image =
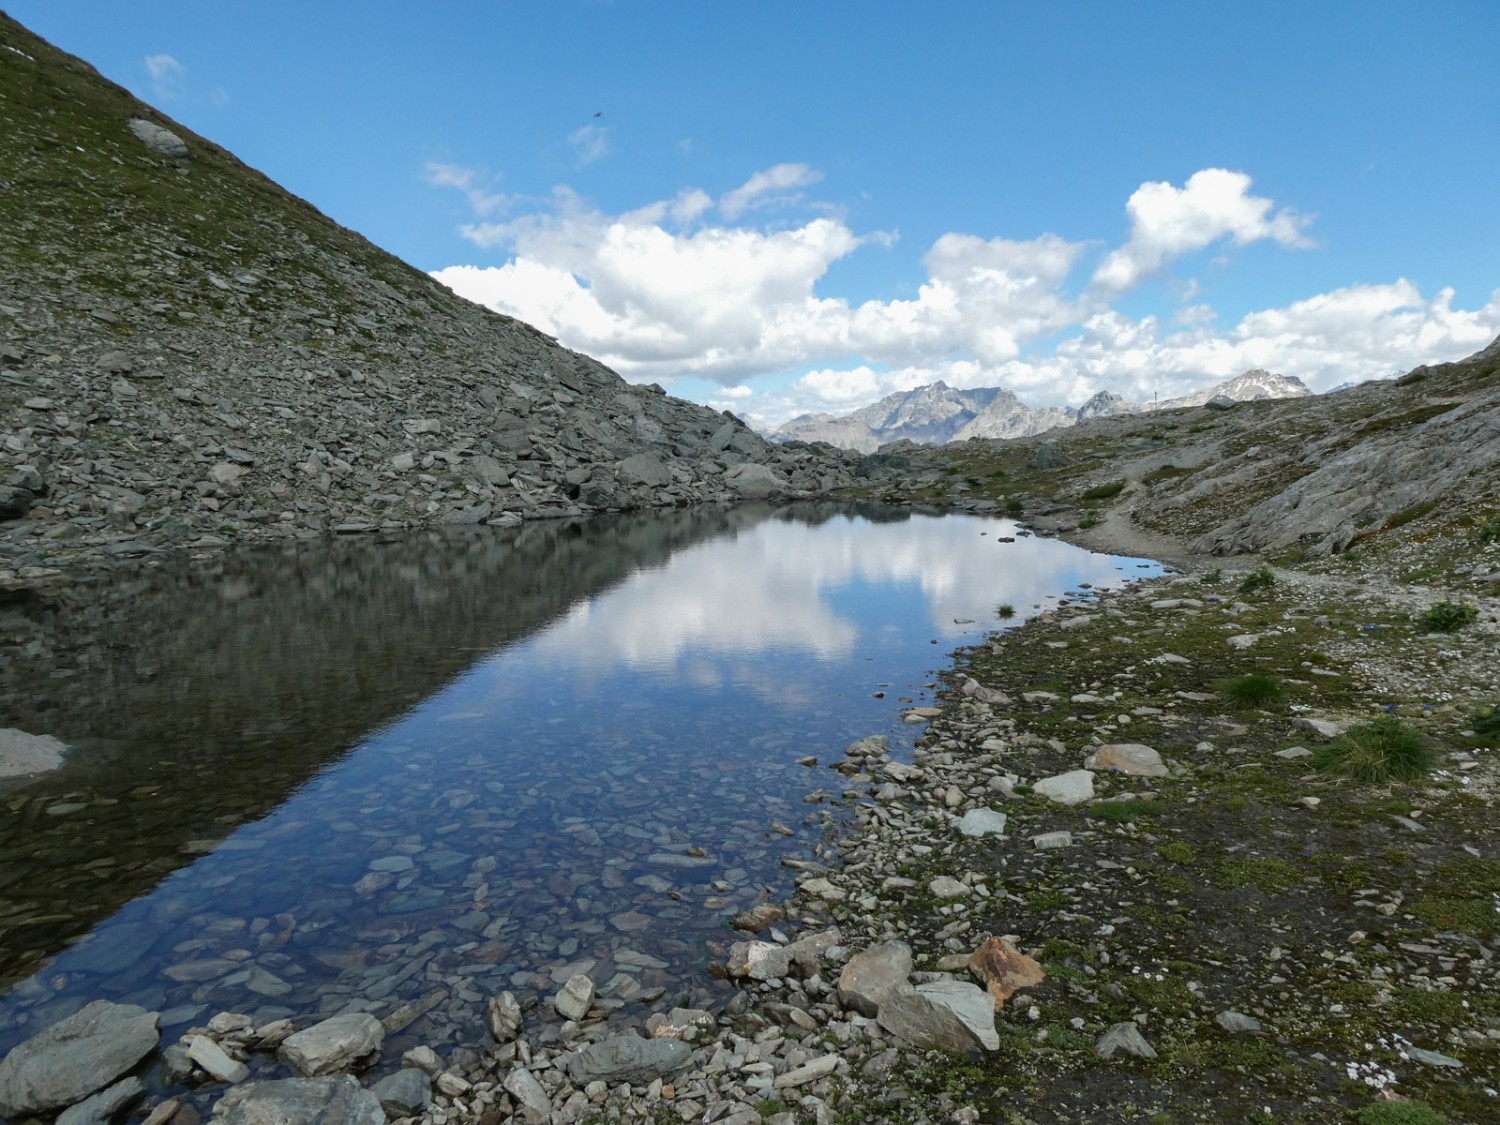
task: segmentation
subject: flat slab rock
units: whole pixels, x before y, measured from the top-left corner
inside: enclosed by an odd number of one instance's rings
[[[568,1058],[567,1071],[575,1085],[582,1086],[596,1080],[612,1084],[621,1082],[646,1083],[672,1073],[691,1062],[692,1048],[683,1041],[668,1038],[647,1040],[631,1035],[619,1035],[592,1044]]]
[[[1092,799],[1094,795],[1094,774],[1090,770],[1080,769],[1053,776],[1037,781],[1033,787],[1033,792],[1054,802],[1069,806],[1076,805]]]
[[[348,1013],[332,1017],[288,1037],[281,1045],[279,1057],[304,1077],[319,1077],[352,1067],[380,1049],[384,1039],[384,1029],[379,1020],[367,1013]]]
[[[384,1125],[387,1119],[376,1094],[363,1088],[349,1075],[250,1082],[233,1088],[217,1103],[210,1121],[219,1125]]]
[[[929,982],[889,997],[881,1003],[878,1016],[880,1026],[918,1049],[937,1049],[957,1053],[999,1049],[999,1037],[994,1025],[994,1006],[990,995],[972,983],[954,980]]]
[[[0,1113],[11,1119],[75,1104],[116,1080],[157,1047],[160,1036],[157,1028],[158,1014],[137,1006],[97,1000],[12,1049],[0,1063]]]
[[[1168,770],[1157,751],[1149,746],[1137,743],[1103,744],[1085,759],[1085,769],[1099,771],[1114,771],[1136,776],[1159,777],[1168,775]]]

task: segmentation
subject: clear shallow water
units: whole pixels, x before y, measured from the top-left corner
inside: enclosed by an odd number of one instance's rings
[[[808,794],[842,792],[837,774],[794,764],[804,754],[832,762],[850,740],[878,732],[908,744],[914,729],[899,721],[955,647],[997,626],[1000,602],[1024,612],[1081,586],[1112,586],[1156,568],[1014,533],[1005,520],[822,506],[681,513],[377,543],[280,549],[185,573],[146,574],[49,604],[13,605],[1,622],[8,651],[31,656],[2,677],[11,724],[76,744],[68,767],[0,804],[0,946],[11,991],[0,999],[0,1050],[98,996],[160,1009],[168,1037],[222,1010],[308,1019],[354,1008],[411,1020],[386,1041],[389,1059],[411,1044],[482,1044],[484,999],[503,989],[545,998],[574,972],[588,972],[626,1019],[666,1001],[705,1003],[717,987],[704,971],[732,913],[792,890],[782,856],[807,852],[839,809]]]

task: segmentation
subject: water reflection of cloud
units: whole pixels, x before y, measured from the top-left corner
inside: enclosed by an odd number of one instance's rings
[[[909,598],[919,590],[927,623],[939,638],[949,639],[996,622],[996,609],[1002,601],[1025,607],[1085,582],[1100,586],[1121,582],[1121,560],[1089,553],[1054,540],[1019,538],[1010,544],[997,541],[1013,530],[1009,522],[968,517],[914,517],[893,524],[841,519],[815,526],[775,518],[740,532],[737,537],[698,544],[674,556],[666,566],[636,573],[623,586],[575,607],[565,618],[526,644],[528,660],[594,679],[620,667],[680,672],[704,686],[739,680],[728,658],[775,651],[804,654],[825,662],[848,658],[876,624],[850,604]]]

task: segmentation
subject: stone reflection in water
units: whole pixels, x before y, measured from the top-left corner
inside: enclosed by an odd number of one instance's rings
[[[144,677],[137,652],[121,651],[69,686],[96,692],[101,705],[65,729],[61,707],[35,709],[32,729],[117,741],[83,751],[62,776],[25,791],[5,824],[7,853],[22,854],[28,830],[43,832],[62,891],[33,876],[34,910],[59,910],[77,886],[110,886],[138,854],[151,878],[244,820],[255,819],[118,913],[0,1003],[0,1049],[98,995],[160,1010],[168,1036],[223,1009],[306,1020],[342,1011],[371,1011],[389,1027],[388,1060],[410,1045],[483,1042],[483,1001],[504,988],[538,1001],[581,972],[627,1020],[663,1003],[708,1001],[708,944],[732,912],[791,891],[781,857],[810,847],[830,807],[803,795],[840,779],[794,765],[806,753],[828,760],[853,737],[906,729],[892,697],[915,689],[962,631],[993,623],[996,604],[1120,579],[1134,567],[1048,542],[994,543],[1001,521],[917,518],[898,523],[836,519],[834,509],[768,515],[734,510],[536,530],[536,542],[480,536],[450,543],[366,545],[341,560],[282,553],[263,571],[226,565],[250,597],[227,601],[224,580],[182,583],[154,636],[194,621],[180,652],[163,643]],[[348,597],[276,599],[306,586],[303,575],[348,591]],[[251,653],[247,687],[218,682],[240,648]],[[91,849],[83,840],[127,805],[114,836]],[[135,830],[158,842],[131,840],[127,826],[144,808],[170,813]],[[353,556],[384,559],[356,581]],[[5,887],[5,911],[29,900]],[[151,706],[125,706],[138,691]]]
[[[293,544],[216,558],[205,564],[119,570],[100,581],[0,605],[0,725],[55,736],[72,746],[65,769],[0,799],[0,984],[13,979],[245,822],[260,816],[367,733],[432,693],[480,656],[534,630],[641,567],[659,565],[686,544],[759,523],[767,509],[696,509],[662,516],[529,524],[505,531]]]

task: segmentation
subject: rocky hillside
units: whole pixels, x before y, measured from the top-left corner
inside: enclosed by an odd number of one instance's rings
[[[461,523],[505,523],[560,514],[822,491],[844,480],[841,460],[796,446],[771,446],[733,419],[622,378],[524,324],[468,303],[102,77],[0,14],[0,389],[0,580],[16,585],[40,569],[87,555],[147,553],[165,545]]]
[[[1215,397],[1238,401],[1303,397],[1312,393],[1300,380],[1254,368],[1234,378],[1186,396],[1150,403],[1130,403],[1119,395],[1102,390],[1079,408],[1031,408],[1005,388],[955,389],[941,381],[894,394],[844,416],[809,414],[792,419],[770,435],[773,441],[823,441],[842,448],[871,452],[888,443],[903,440],[935,445],[978,438],[1005,439],[1027,437],[1113,413],[1139,413],[1202,405]]]
[[[1024,513],[1044,532],[1083,530],[1086,540],[1134,553],[1180,558],[1187,554],[1294,553],[1298,559],[1335,556],[1353,547],[1373,551],[1415,537],[1426,550],[1444,538],[1472,536],[1474,528],[1495,520],[1500,476],[1500,350],[1500,340],[1463,361],[1415,369],[1398,380],[1366,383],[1337,393],[1288,401],[1271,399],[1098,416],[1065,429],[1023,440],[970,442],[931,449],[910,446],[869,459],[870,494]]]

